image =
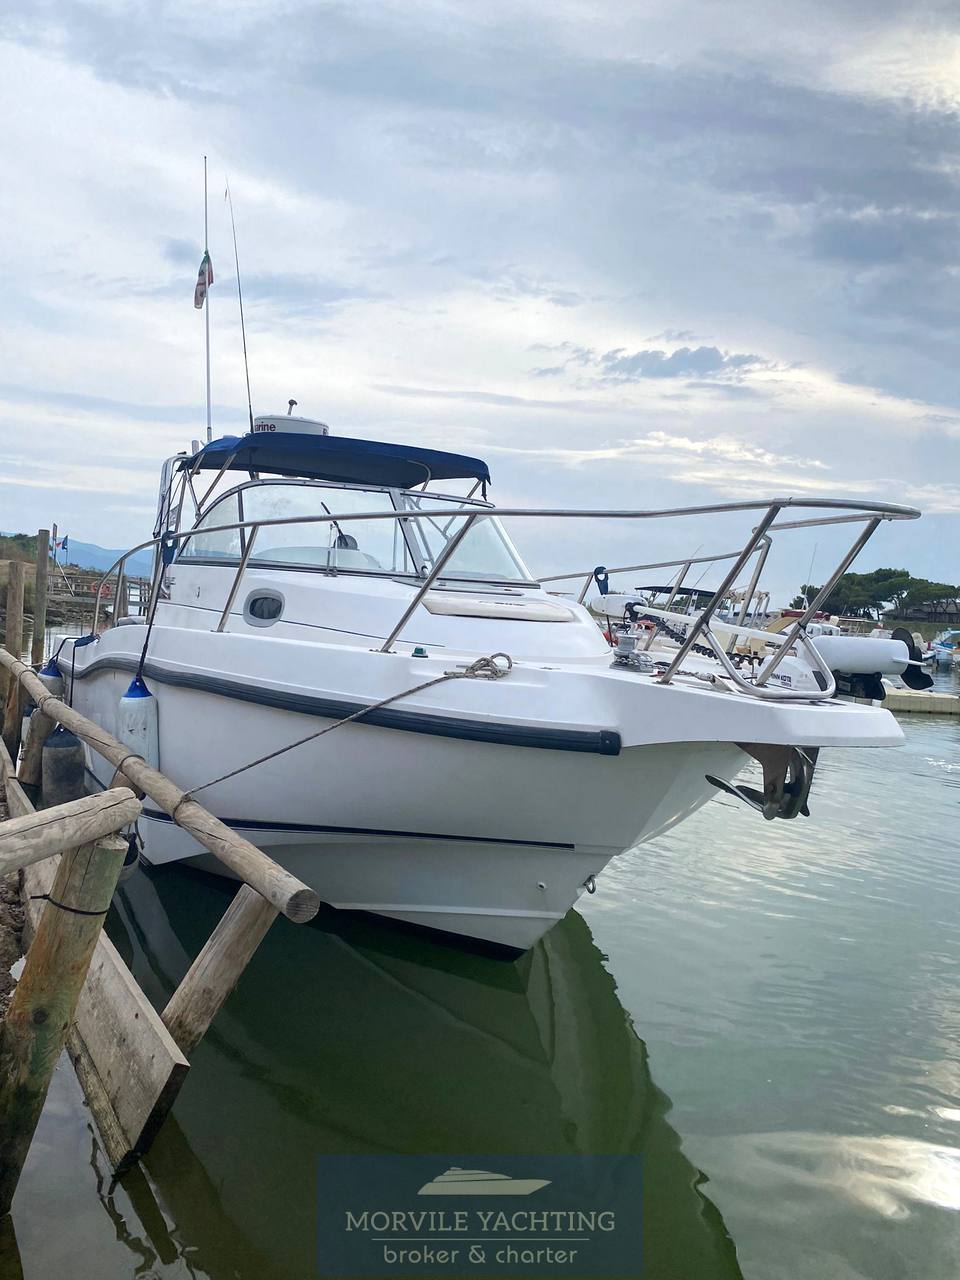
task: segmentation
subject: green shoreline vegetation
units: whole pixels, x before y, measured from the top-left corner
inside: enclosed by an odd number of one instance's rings
[[[862,617],[880,622],[885,619],[920,622],[939,628],[960,618],[960,586],[913,577],[906,569],[881,568],[869,573],[847,573],[842,576],[822,606],[825,613],[849,617]],[[803,584],[799,592],[790,602],[790,608],[805,608],[815,597],[821,588],[812,584]]]

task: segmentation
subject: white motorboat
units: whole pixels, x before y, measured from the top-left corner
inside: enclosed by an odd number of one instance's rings
[[[937,635],[931,643],[930,651],[933,663],[938,669],[942,667],[947,669],[960,665],[960,629],[955,628],[951,629],[947,628]]]
[[[699,560],[731,563],[717,592],[688,623],[682,643],[626,657],[612,652],[582,600],[565,599],[528,571],[499,517],[665,519],[688,512],[498,512],[486,501],[487,465],[465,455],[331,436],[322,424],[285,417],[258,419],[248,435],[218,439],[164,464],[156,530],[154,587],[147,617],[122,618],[100,634],[62,641],[59,660],[78,709],[119,736],[339,909],[375,913],[524,951],[590,889],[612,856],[668,830],[725,788],[752,756],[764,766],[764,792],[732,788],[769,818],[803,814],[819,748],[896,745],[903,739],[895,720],[882,709],[839,702],[832,674],[799,625],[773,640],[761,665],[733,661],[710,627],[713,613],[743,574],[745,617],[775,529],[858,519],[866,526],[824,589],[828,589],[880,522],[920,513],[891,505],[787,498],[695,509],[754,513],[756,526],[740,550]],[[218,868],[181,829],[148,803],[140,824],[149,863],[190,859]],[[814,519],[778,522],[778,513],[797,505],[818,509]],[[436,484],[467,481],[466,497],[433,492]],[[91,755],[88,765],[103,786],[110,781],[104,761]]]

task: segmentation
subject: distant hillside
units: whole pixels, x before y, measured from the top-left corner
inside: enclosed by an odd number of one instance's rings
[[[122,554],[121,550],[106,549],[96,544],[90,544],[69,538],[67,562],[79,568],[94,569],[104,573]],[[16,534],[0,534],[0,560],[14,559],[32,563],[36,560],[37,546],[36,535]],[[149,576],[152,569],[152,556],[147,550],[130,557],[127,563],[127,573],[134,576]],[[61,550],[60,563],[64,562]]]
[[[36,535],[16,534],[0,535],[0,560],[17,560],[31,563],[35,562],[36,556],[37,540]]]
[[[123,550],[102,548],[99,545],[76,541],[71,537],[69,541],[69,563],[81,568],[95,569],[105,573],[123,553]],[[131,576],[149,576],[152,569],[152,557],[149,551],[141,551],[127,560],[126,571]]]

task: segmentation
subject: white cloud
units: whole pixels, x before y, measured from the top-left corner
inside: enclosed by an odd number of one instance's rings
[[[0,435],[8,465],[4,525],[47,523],[53,505],[81,536],[113,545],[143,535],[159,460],[203,431],[202,320],[190,304],[201,244],[200,156],[210,154],[214,393],[220,430],[242,428],[244,387],[222,176],[230,171],[247,292],[254,407],[275,410],[292,396],[339,432],[490,453],[497,494],[522,503],[638,506],[784,491],[913,500],[952,520],[959,500],[947,476],[960,469],[960,383],[955,372],[960,313],[951,257],[960,155],[953,118],[937,106],[951,90],[957,23],[945,9],[922,31],[906,5],[802,3],[785,15],[756,0],[723,9],[700,0],[655,0],[642,11],[612,4],[466,3],[323,5],[212,2],[200,24],[191,6],[38,4],[1,24],[0,67],[10,103],[1,139],[4,303],[0,324]],[[59,486],[55,469],[33,465],[38,451],[66,463]],[[931,544],[948,578],[948,538]]]
[[[631,460],[643,465],[652,462],[687,463],[692,459],[742,464],[752,468],[754,477],[758,475],[757,468],[786,467],[826,470],[828,465],[819,459],[780,455],[729,436],[719,436],[702,439],[695,439],[658,430],[637,438],[598,448],[552,447],[525,450],[502,445],[488,445],[494,453],[517,454],[524,453],[530,456],[550,458],[563,465],[575,467],[598,461]],[[681,471],[673,478],[684,479],[685,473]]]

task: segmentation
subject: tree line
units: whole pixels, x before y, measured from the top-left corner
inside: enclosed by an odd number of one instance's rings
[[[960,586],[916,578],[904,569],[882,568],[869,573],[846,573],[839,580],[821,607],[825,612],[843,616],[874,618],[879,621],[886,615],[902,618],[920,617],[933,619],[950,617],[960,613]],[[804,584],[791,602],[790,608],[805,608],[816,596],[821,588],[812,584]]]

